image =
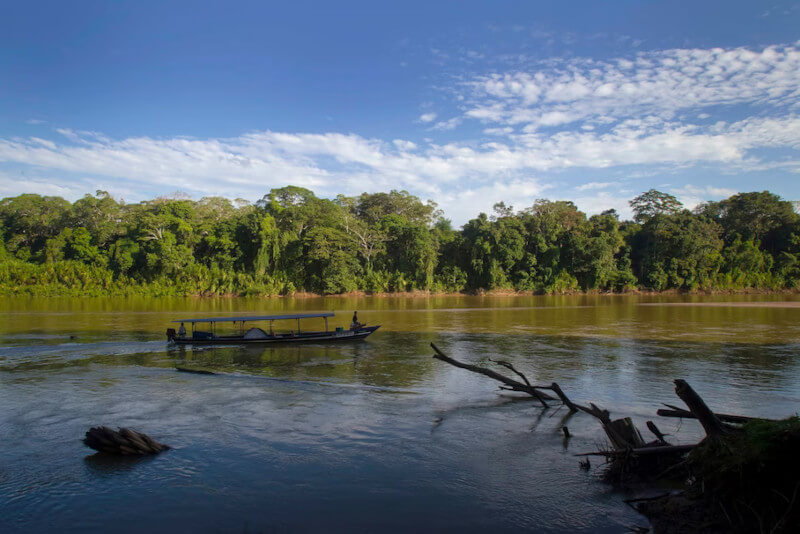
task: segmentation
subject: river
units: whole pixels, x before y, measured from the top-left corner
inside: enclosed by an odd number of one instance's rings
[[[800,407],[800,296],[649,296],[623,296],[238,299],[151,298],[109,299],[1,298],[0,309],[0,532],[112,530],[116,532],[276,532],[313,529],[332,531],[458,531],[625,532],[629,525],[648,523],[621,501],[627,494],[598,482],[599,467],[581,471],[575,453],[594,450],[604,439],[598,422],[582,413],[566,421],[573,437],[565,442],[561,433],[565,410],[542,411],[535,403],[502,394],[493,381],[431,359],[430,341],[460,360],[489,365],[489,357],[509,360],[536,383],[558,382],[575,401],[596,402],[616,416],[632,416],[641,429],[662,402],[678,403],[671,380],[684,377],[719,412],[778,417],[794,414]],[[199,348],[169,348],[164,332],[174,318],[334,310],[339,312],[330,325],[345,325],[356,308],[361,321],[383,327],[366,341],[329,345]],[[116,460],[95,455],[79,441],[88,428],[97,425],[134,427],[175,448],[154,458]],[[696,422],[654,418],[675,442],[690,442],[702,435]],[[216,371],[214,376],[175,372],[176,365]]]

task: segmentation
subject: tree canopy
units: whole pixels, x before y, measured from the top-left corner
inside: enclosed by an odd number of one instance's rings
[[[740,193],[722,201],[705,203],[690,213],[674,196],[651,189],[630,201],[635,220],[623,222],[613,209],[588,217],[569,201],[538,200],[531,206],[518,210],[502,202],[495,205],[493,215],[480,214],[456,230],[432,201],[425,202],[403,190],[323,199],[303,187],[289,186],[269,191],[256,203],[209,196],[196,201],[184,198],[160,198],[128,205],[99,190],[72,203],[57,197],[25,194],[0,200],[0,293],[102,295],[140,292],[154,295],[201,294],[289,294],[303,291],[324,294],[360,292],[517,290],[538,292],[696,289],[793,288],[800,286],[800,221],[791,204],[768,192]]]

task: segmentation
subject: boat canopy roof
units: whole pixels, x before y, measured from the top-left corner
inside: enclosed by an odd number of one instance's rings
[[[205,323],[228,322],[272,321],[279,320],[316,318],[325,317],[334,317],[334,312],[324,312],[322,313],[312,313],[292,314],[282,315],[260,316],[216,317],[218,318],[196,318],[171,321],[175,323]]]

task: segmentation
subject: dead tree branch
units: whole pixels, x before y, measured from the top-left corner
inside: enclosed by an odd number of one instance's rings
[[[544,407],[548,406],[545,400],[554,400],[553,397],[542,392],[528,383],[522,383],[489,369],[469,364],[463,363],[450,357],[445,354],[432,342],[431,346],[435,352],[433,357],[457,367],[471,371],[488,377],[498,381],[506,385],[508,389],[526,393],[539,400]]]
[[[692,414],[696,417],[703,427],[708,437],[715,439],[730,433],[731,427],[723,423],[708,407],[704,401],[685,380],[679,379],[675,379],[675,391],[678,396],[687,406]]]

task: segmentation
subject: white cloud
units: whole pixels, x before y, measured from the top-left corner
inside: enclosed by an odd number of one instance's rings
[[[692,185],[685,185],[684,187],[671,189],[670,192],[676,196],[683,204],[685,208],[692,209],[704,201],[713,200],[720,200],[729,197],[738,193],[738,191],[733,189],[710,186],[706,186],[700,187]]]
[[[142,137],[113,140],[93,132],[64,131],[65,141],[52,141],[36,137],[0,139],[0,162],[34,167],[40,176],[51,175],[54,185],[66,182],[57,176],[65,172],[94,177],[105,184],[121,178],[143,197],[178,189],[197,195],[224,195],[232,197],[258,198],[271,188],[293,183],[308,187],[323,195],[404,188],[425,198],[453,198],[454,220],[463,207],[483,202],[483,211],[491,209],[490,199],[504,200],[502,194],[530,195],[546,186],[545,182],[526,178],[534,173],[579,167],[600,168],[628,165],[690,165],[698,162],[715,163],[731,169],[748,169],[761,163],[750,151],[762,148],[796,148],[800,146],[800,118],[792,116],[782,119],[762,118],[715,125],[713,132],[677,123],[664,123],[646,118],[623,121],[605,133],[593,131],[562,132],[547,137],[539,132],[506,135],[507,142],[488,142],[477,145],[461,143],[437,144],[431,141],[423,145],[400,139],[389,142],[341,133],[313,134],[272,132],[255,132],[232,138],[193,139],[180,137],[164,139]],[[477,200],[468,204],[463,203],[470,190]],[[600,183],[592,183],[578,190],[600,189]]]
[[[25,193],[35,193],[46,196],[59,196],[70,200],[74,200],[79,198],[90,191],[85,183],[77,182],[63,183],[56,183],[50,178],[38,176],[33,176],[28,173],[18,173],[4,172],[0,171],[0,198],[10,196],[14,196]]]
[[[452,130],[456,128],[462,122],[462,118],[458,117],[453,117],[453,118],[446,120],[438,122],[430,128],[433,130],[438,130],[443,131]]]
[[[501,128],[487,128],[483,130],[483,134],[484,133],[488,135],[499,136],[506,136],[514,132],[514,129],[511,127],[503,127]]]
[[[442,193],[436,197],[439,207],[443,209],[447,217],[451,218],[459,224],[476,217],[481,212],[491,214],[493,205],[502,201],[518,210],[532,206],[534,202],[548,187],[532,179],[514,179],[516,180],[501,181],[476,187],[465,187],[461,189]]]
[[[399,139],[394,139],[393,144],[400,150],[405,152],[414,150],[418,147],[416,144],[410,141]]]
[[[617,194],[605,191],[601,191],[588,196],[580,196],[576,198],[569,198],[575,203],[578,208],[589,216],[598,214],[610,209],[615,209],[623,220],[632,218],[632,211],[629,204],[630,195]]]
[[[425,112],[418,119],[430,132],[452,130],[470,118],[485,123],[483,138],[444,143],[428,138],[420,140],[370,138],[335,132],[317,134],[257,131],[230,138],[142,137],[111,139],[99,133],[59,128],[57,137],[0,138],[0,164],[35,170],[38,179],[25,182],[0,173],[0,193],[54,191],[61,187],[69,197],[76,191],[64,174],[82,177],[81,194],[99,187],[133,200],[180,189],[198,195],[258,198],[272,188],[296,183],[323,195],[401,189],[438,201],[458,225],[501,200],[524,208],[548,187],[546,172],[579,167],[599,169],[621,167],[628,180],[646,175],[656,167],[688,167],[700,163],[731,172],[772,169],[798,173],[800,157],[800,50],[795,45],[768,47],[758,52],[746,49],[676,50],[643,53],[606,61],[583,59],[554,60],[533,71],[501,73],[468,81],[462,114],[437,122],[437,113]],[[574,200],[591,214],[613,206],[626,214],[627,201],[609,192],[617,182],[594,182],[576,186],[574,190],[587,195]],[[674,191],[688,203],[727,195],[728,191],[694,184]],[[714,115],[718,107],[733,104],[745,106],[735,121]],[[781,150],[781,159],[765,155],[765,149]],[[685,117],[696,117],[701,123],[687,123]]]
[[[679,49],[639,53],[629,58],[620,58],[604,61],[583,58],[549,60],[540,64],[538,69],[480,76],[466,83],[468,105],[464,113],[466,117],[505,124],[528,124],[536,127],[553,126],[605,116],[623,119],[650,113],[669,120],[678,110],[711,106],[736,104],[797,106],[800,99],[800,50],[797,45],[768,46],[759,52],[745,48]]]
[[[576,187],[574,188],[578,191],[584,191],[606,189],[619,183],[617,182],[589,182]]]

